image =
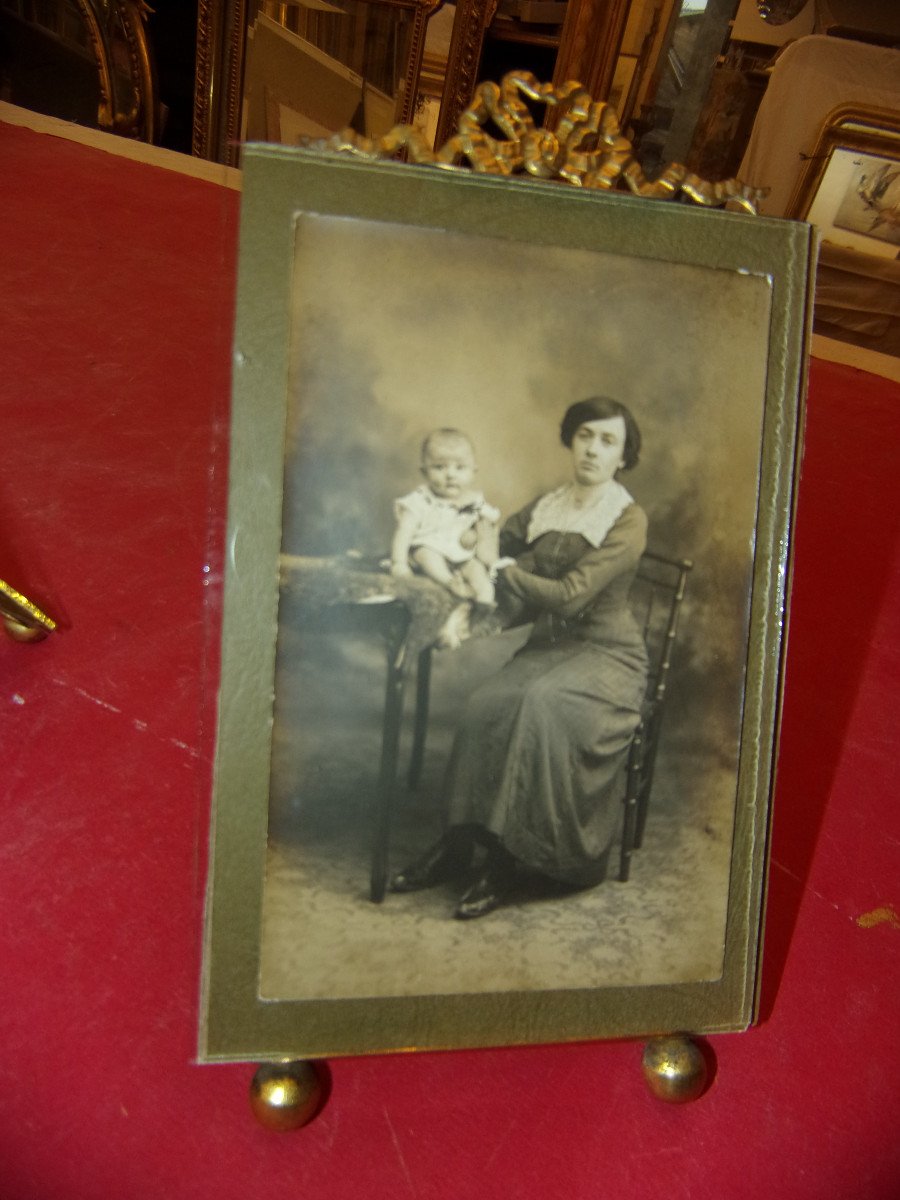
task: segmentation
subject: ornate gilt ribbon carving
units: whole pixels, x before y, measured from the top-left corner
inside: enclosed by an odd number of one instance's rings
[[[728,205],[753,213],[766,191],[732,179],[711,183],[676,163],[668,165],[654,181],[645,177],[629,139],[623,136],[615,108],[603,101],[594,101],[582,85],[574,80],[559,87],[539,81],[529,72],[517,71],[506,75],[499,85],[488,81],[477,86],[472,102],[460,116],[456,133],[434,152],[415,128],[400,124],[378,139],[367,138],[349,130],[312,144],[320,148],[349,153],[368,159],[386,159],[404,150],[411,162],[449,169],[471,168],[476,173],[511,175],[524,172],[540,179],[557,180],[588,189],[612,190],[623,187],[636,196],[666,200],[682,195],[707,208]],[[556,128],[537,127],[523,96],[559,110]],[[490,135],[485,127],[489,121],[506,137],[504,141]]]

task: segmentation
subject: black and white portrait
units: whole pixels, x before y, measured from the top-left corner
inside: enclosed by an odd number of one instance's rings
[[[265,999],[332,999],[634,986],[716,980],[722,975],[749,631],[772,284],[762,275],[362,220],[306,215],[296,223],[275,699],[259,993]],[[388,844],[390,883],[381,904],[368,895],[385,706],[385,638],[375,626],[318,622],[335,601],[373,609],[407,590],[425,598],[414,615],[415,652],[431,645],[424,755],[414,787],[407,780],[416,674],[410,662]],[[671,656],[646,826],[626,883],[618,880],[627,751],[640,718],[649,672],[631,584],[647,552],[691,563]]]

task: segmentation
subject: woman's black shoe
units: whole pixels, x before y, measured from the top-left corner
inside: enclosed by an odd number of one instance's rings
[[[412,892],[429,888],[457,877],[469,868],[474,847],[472,839],[449,835],[445,835],[417,860],[393,876],[390,881],[389,890],[396,893]]]
[[[510,890],[510,873],[505,870],[499,871],[489,866],[472,886],[464,893],[454,913],[457,919],[468,920],[486,915],[506,903]]]

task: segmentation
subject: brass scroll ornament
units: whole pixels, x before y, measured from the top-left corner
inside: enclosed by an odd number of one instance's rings
[[[560,87],[538,81],[530,72],[517,71],[506,74],[499,85],[488,81],[477,86],[472,102],[459,118],[457,132],[437,151],[433,151],[416,128],[400,124],[378,139],[369,139],[349,129],[313,144],[318,148],[349,153],[368,159],[388,159],[404,149],[411,162],[458,170],[466,162],[475,173],[510,175],[523,171],[537,178],[562,181],[582,188],[610,190],[624,186],[634,195],[654,199],[672,199],[682,194],[701,206],[718,207],[728,205],[752,213],[767,191],[731,179],[715,183],[702,179],[679,164],[669,164],[655,180],[648,180],[635,157],[631,141],[622,135],[617,111],[605,101],[594,101],[580,83],[571,80]],[[522,96],[558,109],[559,118],[554,129],[538,128]],[[508,139],[498,140],[484,130],[490,120]]]

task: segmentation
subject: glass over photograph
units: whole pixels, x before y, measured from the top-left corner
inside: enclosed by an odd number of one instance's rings
[[[656,985],[715,980],[722,975],[745,682],[772,294],[768,276],[357,219],[303,214],[296,224],[268,846],[262,913],[259,996],[271,1000],[339,999]]]

